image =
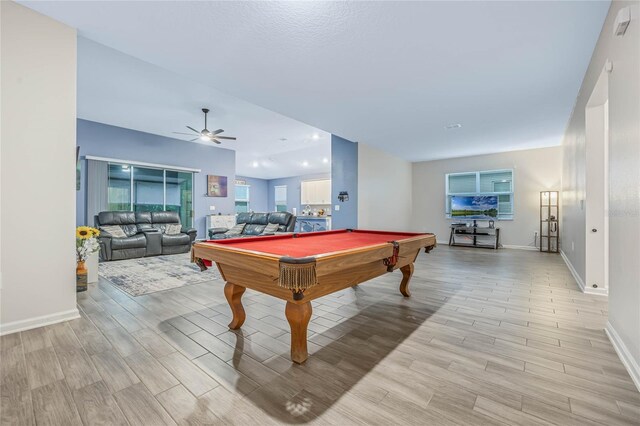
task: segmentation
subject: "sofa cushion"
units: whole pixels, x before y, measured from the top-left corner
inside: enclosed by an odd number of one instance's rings
[[[268,218],[269,214],[267,213],[253,213],[251,217],[250,224],[262,225],[266,225],[270,222],[268,222]]]
[[[291,215],[291,213],[285,212],[273,212],[268,214],[268,223],[282,225],[287,225],[290,219]]]
[[[157,224],[161,224],[161,223],[165,224],[167,223],[180,224],[180,218],[178,212],[168,211],[163,211],[161,212],[151,212],[151,217],[152,223]]]
[[[224,233],[226,235],[238,235],[242,234],[244,229],[246,225],[245,223],[238,223]]]
[[[266,226],[263,232],[264,233],[274,233],[278,231],[280,226],[276,223],[271,223],[267,225]]]
[[[100,226],[109,225],[136,225],[136,220],[134,212],[126,211],[106,211],[98,213],[98,218]]]
[[[164,234],[162,237],[162,245],[165,246],[190,245],[190,237],[186,234],[170,235]]]
[[[165,230],[165,234],[168,235],[177,235],[181,233],[181,225],[179,224],[167,224]]]
[[[292,219],[294,219],[292,214],[288,212],[273,212],[269,214],[268,222],[271,224],[279,224],[278,231],[279,232],[293,231],[293,229],[287,229],[291,223]]]
[[[244,229],[242,233],[244,235],[249,235],[253,236],[262,234],[264,230],[266,227],[266,225],[260,224],[247,224]]]
[[[121,227],[120,225],[108,225],[106,226],[102,226],[101,225],[100,230],[111,235],[112,237],[117,238],[123,238],[127,237],[126,233],[124,231]]]
[[[137,248],[146,248],[146,238],[142,233],[137,235],[123,238],[113,238],[111,242],[111,248],[114,250],[130,249]]]
[[[139,233],[146,230],[153,229],[152,226],[151,212],[136,212],[135,215],[136,225],[138,229]]]
[[[236,223],[238,224],[242,224],[251,223],[251,221],[252,213],[242,212],[244,213],[238,213],[236,217]]]

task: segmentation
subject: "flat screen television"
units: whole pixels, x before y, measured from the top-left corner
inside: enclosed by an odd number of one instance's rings
[[[451,196],[451,218],[461,219],[490,220],[497,218],[498,212],[498,196],[491,195],[493,196]]]

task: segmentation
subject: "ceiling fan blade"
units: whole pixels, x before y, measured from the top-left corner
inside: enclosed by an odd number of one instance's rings
[[[231,140],[236,140],[236,137],[220,136],[216,136],[216,138],[220,139]]]
[[[192,133],[176,132],[171,132],[174,134],[184,135],[193,136],[193,134]]]
[[[221,144],[221,141],[217,140],[216,138],[212,138],[211,141],[217,144]]]
[[[225,131],[222,129],[218,129],[212,132],[209,133],[212,135],[216,135],[221,133]]]
[[[189,126],[185,126],[189,129],[193,131],[198,134],[202,133],[201,132]]]
[[[190,140],[190,142],[193,142],[198,140],[201,138],[197,138]]]

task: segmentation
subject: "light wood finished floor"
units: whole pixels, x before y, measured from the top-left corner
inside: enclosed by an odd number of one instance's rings
[[[413,296],[407,300],[398,293],[399,271],[316,301],[309,329],[311,358],[301,367],[288,361],[289,335],[282,301],[248,291],[243,298],[248,317],[241,333],[227,330],[230,312],[223,295],[223,282],[218,281],[132,298],[104,281],[78,296],[82,319],[1,337],[2,425],[50,424],[55,425],[94,424],[152,425],[173,424],[228,424],[251,425],[288,424],[435,424],[508,424],[607,425],[640,423],[640,397],[603,331],[607,315],[607,299],[582,294],[559,256],[528,251],[437,248],[429,255],[420,254],[411,286]]]

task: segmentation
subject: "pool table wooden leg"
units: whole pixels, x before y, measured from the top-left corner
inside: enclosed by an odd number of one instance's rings
[[[239,329],[243,324],[246,318],[246,315],[241,301],[241,297],[247,288],[227,282],[224,289],[224,293],[233,314],[233,318],[230,324],[228,325],[231,330]]]
[[[415,264],[411,263],[407,265],[400,268],[403,275],[402,281],[399,288],[402,295],[406,297],[410,297],[411,293],[409,289],[409,283],[411,278],[414,271],[414,265]]]
[[[287,302],[285,310],[286,317],[290,325],[291,333],[291,357],[292,361],[301,364],[308,358],[307,343],[307,328],[312,312],[311,302],[307,302],[300,304],[296,304],[291,302]]]

